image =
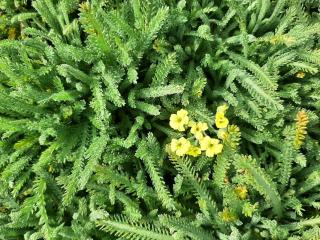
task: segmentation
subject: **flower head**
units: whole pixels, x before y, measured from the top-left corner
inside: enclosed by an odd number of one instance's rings
[[[199,156],[201,154],[201,150],[200,148],[195,146],[191,146],[189,149],[189,152],[188,150],[187,155],[189,155],[195,157]]]
[[[205,150],[206,152],[206,156],[211,157],[218,154],[222,152],[223,146],[224,145],[220,144],[218,139],[214,139],[207,136],[200,140],[200,142],[201,150]]]
[[[197,139],[199,140],[203,138],[203,132],[207,130],[208,128],[208,127],[207,123],[199,122],[198,123],[194,123],[191,127],[191,132],[196,138]]]
[[[170,124],[169,122],[170,127],[176,130],[181,131],[185,131],[185,129],[184,125],[187,125],[189,121],[188,112],[186,110],[182,109],[175,114],[171,114],[170,119]]]
[[[238,186],[237,188],[236,186],[235,192],[238,198],[243,200],[243,199],[247,198],[248,191],[246,187],[244,186]]]
[[[185,155],[189,150],[191,146],[191,144],[188,140],[183,137],[182,137],[178,139],[172,139],[170,146],[171,146],[171,151],[175,153],[176,155],[181,156]]]
[[[218,128],[226,128],[228,126],[229,122],[229,121],[224,115],[224,113],[220,112],[218,112],[215,117],[215,123]]]
[[[298,72],[296,75],[297,78],[304,78],[305,77],[305,73],[303,72]]]

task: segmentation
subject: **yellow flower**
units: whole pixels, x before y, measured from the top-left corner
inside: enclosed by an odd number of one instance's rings
[[[217,113],[221,113],[225,114],[228,108],[229,107],[225,104],[222,105],[217,108]]]
[[[201,150],[200,148],[195,146],[191,146],[189,149],[189,152],[188,150],[187,155],[189,155],[195,157],[199,156],[201,154]]]
[[[246,187],[244,186],[238,186],[237,188],[236,186],[235,192],[238,198],[243,200],[247,198],[247,195],[248,191]]]
[[[207,130],[208,128],[208,127],[207,123],[199,122],[194,124],[193,124],[191,128],[191,132],[196,138],[197,139],[199,140],[203,138],[203,132]]]
[[[200,144],[201,150],[205,150],[206,152],[206,156],[211,157],[222,152],[223,146],[224,145],[220,144],[218,139],[214,139],[207,136],[200,140]]]
[[[181,137],[181,138],[177,140],[178,139],[172,139],[171,144],[171,151],[175,153],[176,155],[181,156],[185,155],[189,150],[191,146],[190,142],[186,139],[183,137]]]
[[[298,72],[296,75],[297,78],[304,78],[305,77],[305,73],[303,72]]]
[[[222,112],[218,112],[215,117],[215,123],[218,128],[226,128],[228,126],[229,122],[230,121],[226,118]]]
[[[186,110],[182,109],[175,114],[171,114],[170,119],[170,124],[169,122],[170,127],[176,130],[181,131],[185,131],[185,129],[184,125],[187,125],[189,121],[188,112]]]
[[[228,208],[224,208],[222,213],[221,211],[220,214],[220,215],[223,221],[226,222],[233,222],[237,220],[237,215]]]

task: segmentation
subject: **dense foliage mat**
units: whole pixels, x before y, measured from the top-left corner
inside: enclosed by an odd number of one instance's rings
[[[0,5],[0,130],[1,135],[0,176],[0,239],[72,239],[76,240],[105,239],[168,240],[172,239],[223,240],[277,239],[304,240],[320,239],[320,123],[320,41],[320,2],[315,0],[81,0],[1,0]]]

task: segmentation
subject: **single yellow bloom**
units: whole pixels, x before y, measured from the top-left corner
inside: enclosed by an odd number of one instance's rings
[[[183,137],[181,137],[181,138],[177,140],[178,139],[172,139],[171,144],[171,151],[175,153],[176,155],[181,156],[185,155],[189,150],[191,146],[191,144],[188,140]]]
[[[196,138],[197,139],[199,140],[203,138],[203,132],[207,130],[208,128],[208,127],[207,123],[199,122],[194,124],[193,125],[191,128],[191,132]]]
[[[199,156],[201,154],[201,150],[200,148],[195,146],[191,146],[188,152],[187,151],[187,155],[189,155],[195,157]]]
[[[182,109],[175,114],[171,114],[170,118],[170,122],[169,123],[170,127],[176,130],[181,131],[185,131],[185,129],[184,125],[187,125],[189,121],[188,112],[186,110]]]
[[[206,152],[206,156],[211,157],[218,154],[222,152],[223,146],[224,145],[220,144],[218,139],[214,139],[207,136],[200,140],[200,144],[201,150],[205,150]]]
[[[188,112],[186,110],[182,109],[178,111],[177,110],[177,115],[182,117],[186,117],[188,114]]]
[[[305,73],[303,72],[298,72],[296,75],[297,78],[301,78],[301,79],[305,77]]]
[[[236,186],[235,192],[238,198],[243,200],[247,198],[248,191],[246,187],[244,186],[238,186],[237,188]]]
[[[222,105],[217,108],[217,113],[221,113],[225,114],[228,108],[229,107],[225,104]]]
[[[226,128],[228,126],[229,122],[229,120],[225,117],[223,113],[219,112],[218,112],[215,117],[215,123],[218,128]]]

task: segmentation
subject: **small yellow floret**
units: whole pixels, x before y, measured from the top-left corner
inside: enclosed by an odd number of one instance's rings
[[[226,118],[222,112],[218,112],[215,117],[215,123],[218,129],[219,128],[226,128],[228,125],[229,124],[229,120]]]
[[[169,122],[170,127],[176,130],[181,131],[185,131],[185,129],[184,125],[187,125],[189,121],[188,112],[186,110],[182,109],[175,114],[171,114],[170,119],[170,124]]]
[[[236,186],[235,192],[238,198],[243,200],[247,198],[248,191],[246,187],[244,186],[238,186],[237,188]]]
[[[194,124],[193,124],[191,128],[191,132],[196,138],[197,139],[199,140],[203,138],[203,132],[207,130],[208,128],[208,127],[207,123],[199,122]]]
[[[305,73],[303,72],[298,72],[296,75],[297,78],[301,78],[301,79],[305,77]]]
[[[223,146],[224,145],[220,144],[218,139],[214,139],[207,136],[200,140],[200,144],[201,150],[205,150],[206,152],[206,156],[211,157],[218,154],[222,152]]]
[[[201,154],[201,150],[200,148],[195,146],[191,146],[188,152],[187,151],[187,155],[189,155],[195,157],[199,156]]]
[[[181,156],[185,155],[189,150],[191,146],[191,144],[188,140],[183,137],[179,138],[181,139],[172,139],[171,144],[171,151],[175,153],[176,155]]]

